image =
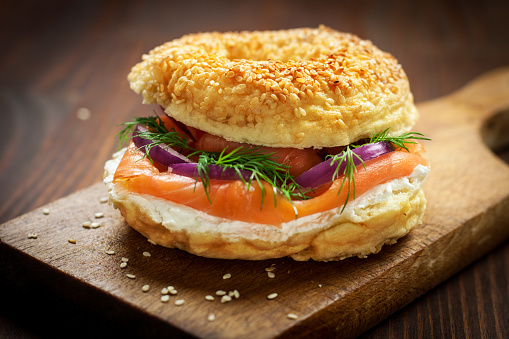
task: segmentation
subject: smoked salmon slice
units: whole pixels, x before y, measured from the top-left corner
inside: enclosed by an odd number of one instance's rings
[[[265,197],[257,182],[253,182],[249,187],[240,180],[227,181],[210,179],[210,192],[208,197],[200,180],[176,174],[153,165],[131,141],[114,175],[114,182],[124,185],[127,190],[134,193],[145,194],[167,200],[193,208],[213,216],[253,223],[266,224],[278,226],[282,223],[295,220],[297,214],[299,218],[343,206],[347,197],[347,188],[345,187],[338,193],[343,177],[340,177],[326,187],[318,188],[316,191],[321,193],[310,199],[290,202],[286,198],[279,194],[274,195],[272,186],[264,182]],[[419,143],[407,145],[410,151],[398,150],[365,162],[365,170],[362,165],[358,166],[355,174],[356,198],[374,186],[391,180],[410,175],[418,164],[427,165],[426,161],[420,154],[423,146]]]

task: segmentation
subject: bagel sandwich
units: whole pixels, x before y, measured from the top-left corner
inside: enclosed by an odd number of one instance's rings
[[[377,253],[383,245],[394,243],[421,222],[427,202],[421,187],[429,171],[429,165],[423,157],[422,134],[411,131],[418,117],[406,74],[394,57],[359,37],[321,26],[288,30],[191,34],[156,47],[134,66],[128,76],[131,89],[143,96],[143,103],[153,105],[150,112],[125,124],[120,137],[128,143],[106,163],[104,178],[111,204],[120,211],[128,224],[156,244],[211,258],[259,260],[289,256],[296,260],[331,261]]]

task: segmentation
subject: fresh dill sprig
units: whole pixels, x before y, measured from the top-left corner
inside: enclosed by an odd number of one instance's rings
[[[403,149],[410,151],[406,145],[407,144],[416,144],[416,142],[411,140],[432,140],[427,138],[422,134],[417,132],[413,132],[405,133],[399,136],[393,137],[388,136],[389,128],[386,128],[383,132],[373,135],[368,143],[374,143],[382,141],[386,141],[390,142],[395,145],[395,147]]]
[[[353,199],[355,200],[356,196],[355,179],[354,175],[357,171],[357,165],[354,163],[356,158],[360,163],[366,169],[365,163],[360,156],[353,152],[353,149],[360,147],[367,144],[371,144],[383,141],[391,142],[397,148],[409,150],[406,144],[416,144],[416,142],[411,140],[431,140],[420,133],[414,132],[405,133],[399,136],[393,137],[388,136],[389,127],[387,129],[380,133],[373,135],[368,142],[358,145],[349,145],[344,148],[342,152],[336,155],[332,156],[329,155],[328,158],[332,158],[331,165],[332,167],[337,161],[337,166],[334,172],[332,180],[333,181],[343,175],[344,175],[342,182],[338,191],[338,196],[346,182],[348,190],[346,199],[341,212],[343,212],[350,198],[353,185]],[[343,163],[345,163],[344,169],[340,174],[340,169]]]
[[[353,148],[361,147],[360,146],[348,145],[338,155],[329,156],[332,160],[330,165],[333,166],[336,162],[338,163],[335,170],[333,175],[332,180],[333,181],[343,175],[343,178],[339,189],[337,194],[339,194],[343,188],[346,181],[348,190],[346,199],[341,211],[342,214],[350,198],[352,187],[353,185],[353,199],[355,200],[356,196],[355,179],[354,175],[357,171],[357,166],[355,163],[355,159],[358,159],[365,169],[366,169],[364,162],[360,156],[353,152]],[[343,163],[345,164],[344,170],[340,174],[340,169]]]
[[[234,169],[237,173],[239,178],[247,185],[248,190],[253,182],[257,182],[261,190],[261,209],[263,206],[265,197],[267,192],[263,184],[263,180],[273,187],[274,199],[274,204],[277,205],[277,193],[281,194],[290,201],[294,198],[305,199],[305,193],[300,186],[296,184],[293,178],[288,172],[289,167],[278,163],[274,159],[274,153],[268,153],[258,150],[258,147],[250,148],[242,148],[240,147],[226,154],[226,149],[221,152],[211,152],[197,151],[192,154],[199,154],[198,165],[198,173],[203,184],[209,200],[210,187],[209,170],[209,165],[217,165],[226,168]],[[249,171],[251,174],[247,180],[242,176],[242,171]]]
[[[120,147],[128,141],[131,137],[132,133],[137,125],[142,125],[147,127],[148,131],[139,132],[136,136],[152,141],[151,143],[145,146],[145,155],[152,161],[150,158],[149,153],[152,148],[159,145],[165,145],[167,148],[173,146],[182,149],[191,149],[188,145],[187,140],[184,135],[174,130],[168,131],[162,120],[157,117],[138,118],[140,117],[134,119],[134,121],[121,124],[125,128],[119,132],[118,136],[120,140]]]
[[[289,166],[280,164],[274,160],[274,153],[265,153],[256,147],[244,148],[238,148],[230,152],[225,149],[220,152],[209,152],[195,149],[189,146],[185,136],[173,130],[169,132],[160,118],[153,117],[135,118],[134,121],[122,124],[125,128],[118,134],[120,141],[120,147],[131,138],[132,133],[138,124],[146,126],[148,131],[138,133],[136,136],[153,141],[145,147],[145,156],[147,156],[151,148],[161,144],[190,151],[187,157],[198,156],[197,169],[198,175],[196,183],[200,179],[204,187],[207,197],[210,203],[210,188],[209,165],[216,165],[233,169],[237,172],[239,179],[245,183],[249,189],[253,181],[257,183],[261,190],[261,209],[266,195],[266,190],[263,184],[263,180],[273,187],[274,202],[276,206],[278,193],[287,198],[291,203],[293,199],[307,199],[306,192],[295,182],[293,177],[288,172]],[[246,181],[242,174],[243,170],[251,172],[250,178]]]
[[[261,210],[266,196],[266,190],[262,182],[266,182],[273,188],[274,204],[277,204],[277,194],[283,195],[294,207],[296,218],[297,211],[292,201],[296,199],[310,199],[306,194],[311,190],[304,191],[302,187],[296,183],[294,177],[289,174],[289,167],[278,163],[274,159],[274,153],[267,153],[260,151],[258,147],[238,148],[230,152],[226,152],[226,148],[219,152],[210,152],[194,149],[188,145],[186,136],[173,130],[168,131],[161,119],[156,117],[149,117],[145,118],[136,118],[131,122],[124,123],[124,129],[118,134],[120,141],[120,146],[130,139],[137,124],[148,127],[148,131],[139,132],[136,136],[153,141],[145,147],[145,156],[147,156],[151,148],[161,144],[190,151],[187,157],[198,156],[197,167],[198,176],[196,182],[200,179],[204,187],[207,197],[210,203],[210,187],[209,165],[215,165],[236,170],[240,180],[246,184],[248,190],[254,181],[258,184],[261,190]],[[431,140],[420,133],[414,132],[405,133],[399,136],[393,137],[388,136],[389,128],[382,132],[374,135],[367,142],[358,145],[352,144],[345,147],[339,154],[326,156],[332,159],[330,166],[337,164],[331,181],[333,181],[343,176],[338,195],[346,184],[348,190],[346,199],[341,211],[342,214],[352,194],[356,198],[355,174],[359,163],[366,169],[363,159],[352,150],[364,145],[385,141],[391,142],[395,147],[409,151],[407,144],[416,144],[415,140]],[[248,179],[244,178],[242,171],[247,171],[251,173]],[[344,169],[339,171],[344,163]]]

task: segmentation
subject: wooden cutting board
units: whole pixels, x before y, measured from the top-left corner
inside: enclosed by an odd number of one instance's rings
[[[58,291],[59,296],[85,308],[93,309],[109,319],[124,323],[139,334],[152,336],[189,335],[201,337],[246,338],[297,337],[333,335],[344,338],[356,336],[410,302],[504,241],[509,235],[509,167],[491,151],[487,144],[492,148],[509,142],[509,110],[509,67],[482,76],[452,95],[418,105],[422,117],[415,129],[434,139],[426,144],[427,156],[433,167],[425,186],[428,204],[423,223],[395,245],[384,247],[381,252],[366,259],[353,258],[338,262],[296,262],[288,258],[258,262],[219,260],[197,257],[178,250],[168,249],[153,245],[125,224],[117,211],[99,200],[107,194],[101,182],[8,222],[0,226],[0,273],[4,279],[20,284],[25,279],[35,279],[40,287]],[[217,290],[238,291],[239,297],[223,304],[216,294]],[[178,291],[166,302],[161,302],[161,290],[170,284]],[[84,228],[81,224],[86,220],[102,224],[97,228]],[[122,258],[129,258],[126,268],[121,268]],[[142,292],[142,285],[150,285],[149,292]],[[214,301],[205,300],[206,295],[216,296]],[[183,305],[175,306],[175,300],[185,300]],[[270,300],[266,297],[277,292],[277,298]],[[289,313],[297,315],[298,319],[288,319]],[[273,279],[268,276],[267,267],[274,275]],[[103,213],[104,217],[96,218],[95,213]],[[212,322],[208,318],[212,313],[216,317]],[[226,273],[232,274],[229,279],[223,279]],[[28,238],[35,232],[38,238]]]

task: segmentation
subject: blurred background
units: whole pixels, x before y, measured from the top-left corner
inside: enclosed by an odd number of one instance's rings
[[[509,65],[509,1],[395,1],[265,1],[18,1],[6,0],[0,4],[0,223],[102,180],[102,166],[117,147],[115,126],[130,117],[147,114],[140,97],[130,90],[126,78],[131,67],[140,60],[142,54],[162,43],[189,33],[204,31],[270,30],[325,25],[337,30],[353,33],[374,43],[397,58],[407,73],[416,103],[428,101],[451,93],[483,73]],[[364,338],[415,337],[418,333],[440,337],[503,337],[509,333],[509,243],[501,247],[364,334]],[[28,323],[23,315],[33,315],[26,309],[28,300],[20,296],[24,306],[12,301],[0,302],[0,337],[39,337],[53,333],[45,324],[45,318]],[[89,317],[69,305],[68,323],[87,321]]]

